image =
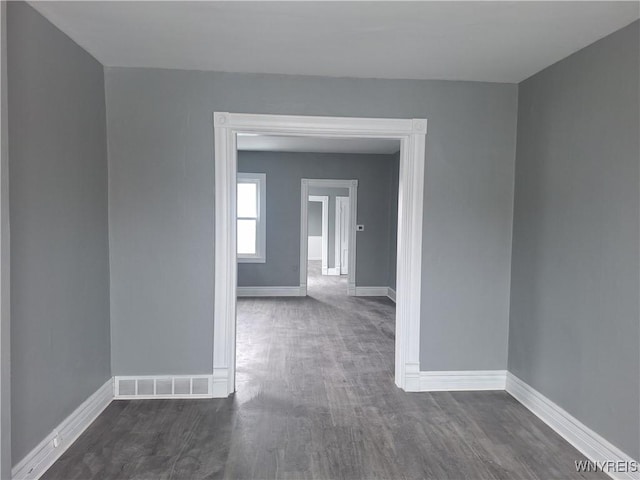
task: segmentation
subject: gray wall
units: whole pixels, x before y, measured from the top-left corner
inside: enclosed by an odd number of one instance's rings
[[[267,194],[267,259],[266,263],[238,263],[238,286],[296,286],[300,284],[300,197],[302,178],[359,180],[358,189],[358,223],[365,224],[365,232],[357,232],[356,282],[357,286],[386,286],[388,278],[389,225],[387,220],[390,202],[389,183],[393,158],[388,155],[326,154],[315,153],[247,152],[238,153],[238,172],[266,173]],[[329,206],[330,220],[329,239],[333,238],[335,231],[331,224],[335,215],[335,195],[349,193],[346,189],[321,189],[309,188],[309,194],[330,195],[334,200]],[[329,250],[330,267],[333,263],[334,249]]]
[[[421,369],[426,370],[502,369],[506,367],[517,85],[470,82],[381,80],[224,73],[136,68],[106,68],[107,121],[109,134],[112,350],[113,374],[211,373],[213,325],[213,281],[214,177],[212,111],[406,118],[429,118],[426,152],[422,302]]]
[[[308,236],[322,236],[322,203],[313,201],[308,201]]]
[[[509,338],[509,370],[630,455],[640,459],[639,383],[640,379],[639,284],[639,121],[639,27],[636,23],[584,49],[523,82],[519,87],[519,102],[511,307]]]
[[[0,399],[0,479],[11,478],[11,411],[10,406],[11,396],[10,389],[11,385],[10,356],[10,299],[9,202],[8,187],[9,183],[8,166],[8,126],[6,48],[6,2],[0,2],[0,92],[1,96],[0,103],[0,148],[0,271]]]
[[[336,248],[335,237],[336,226],[335,225],[337,196],[349,196],[349,190],[342,188],[329,188],[309,187],[309,193],[313,195],[328,196],[328,261],[327,268],[335,268],[335,252]],[[389,227],[380,225],[376,222],[375,228],[379,228],[382,227],[387,228]],[[362,281],[366,282],[374,280],[363,278]],[[365,241],[370,241],[370,238],[366,238]],[[374,286],[368,283],[366,284],[370,286]]]
[[[103,67],[24,2],[9,2],[7,6],[8,20],[8,69],[11,254],[11,295],[12,455],[14,464],[40,442],[46,435],[110,377],[109,276],[108,253],[106,128]]]

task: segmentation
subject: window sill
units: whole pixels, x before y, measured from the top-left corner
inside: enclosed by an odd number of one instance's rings
[[[240,263],[266,263],[266,258],[264,257],[242,257],[238,256],[237,258],[237,262]]]

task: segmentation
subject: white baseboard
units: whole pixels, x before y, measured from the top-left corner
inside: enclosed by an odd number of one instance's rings
[[[300,296],[304,296],[303,289],[299,286],[252,286],[248,287],[237,287],[237,297],[277,297]]]
[[[388,293],[388,287],[369,287],[371,286],[363,287],[357,286],[355,289],[355,296],[374,296],[387,297]]]
[[[622,462],[626,465],[630,465],[635,461],[639,461],[633,459],[592,430],[552,401],[508,371],[506,379],[506,391],[538,417],[589,459],[594,462]],[[615,479],[626,480],[640,480],[640,472],[616,472],[604,470],[608,475]]]
[[[228,382],[226,377],[214,383],[214,375],[189,375],[175,376],[165,375],[161,376],[117,376],[110,379],[88,398],[49,434],[30,452],[12,468],[12,479],[17,480],[37,480],[60,457],[114,399],[183,398],[195,398],[227,397]],[[503,370],[485,371],[427,371],[415,372],[418,380],[410,391],[505,390],[589,459],[605,467],[604,473],[617,480],[640,480],[640,472],[616,472],[612,470],[618,465],[637,465],[638,460],[633,459],[552,401],[514,375]]]
[[[387,297],[395,303],[396,301],[396,292],[394,288],[388,287],[387,290]]]
[[[220,368],[214,368],[212,379],[212,398],[226,398],[235,390],[235,379],[230,377],[229,368]]]
[[[423,392],[440,391],[461,391],[484,390],[504,390],[506,383],[506,370],[491,370],[489,371],[421,371],[419,375],[419,391]]]
[[[114,390],[113,394],[115,399],[182,399],[213,398],[213,375],[156,375],[152,376],[114,376]]]
[[[420,385],[420,364],[416,362],[406,362],[404,370],[404,390],[407,392],[421,392]]]
[[[103,411],[113,400],[113,380],[109,379],[106,383],[87,399],[50,433],[30,452],[12,468],[12,479],[17,480],[34,480],[43,475],[46,471],[69,447]]]

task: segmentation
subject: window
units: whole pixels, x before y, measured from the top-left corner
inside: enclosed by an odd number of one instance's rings
[[[266,263],[266,175],[262,173],[237,173],[237,252],[238,262]]]

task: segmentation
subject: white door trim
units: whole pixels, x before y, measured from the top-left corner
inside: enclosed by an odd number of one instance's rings
[[[235,337],[237,276],[235,215],[236,209],[237,133],[353,138],[386,138],[399,139],[401,143],[399,192],[395,369],[395,384],[406,391],[417,391],[420,386],[420,331],[423,203],[425,148],[427,125],[427,119],[391,119],[240,114],[216,112],[214,116],[215,165],[215,285],[213,359],[213,396],[223,397],[235,392]]]
[[[335,247],[334,258],[335,256],[334,265],[335,269],[338,275],[343,274],[342,261],[342,242],[341,233],[342,229],[341,222],[341,203],[343,203],[345,199],[349,200],[349,197],[341,196],[336,196],[336,200],[335,225]],[[347,267],[347,274],[349,269]]]
[[[300,245],[300,289],[301,293],[307,294],[307,268],[308,207],[304,199],[308,198],[309,187],[334,188],[348,188],[351,207],[351,212],[349,238],[350,248],[353,246],[353,255],[350,250],[349,265],[349,272],[347,284],[347,291],[348,295],[355,295],[356,290],[355,277],[355,260],[356,256],[355,251],[356,240],[355,231],[355,221],[357,209],[357,192],[358,180],[309,179],[301,179],[301,222]],[[324,248],[324,214],[325,210],[323,204],[323,250]],[[325,256],[323,251],[323,262]]]
[[[321,256],[322,272],[323,276],[327,274],[328,264],[328,220],[329,198],[328,196],[308,195],[308,201],[321,202],[322,206],[322,251]],[[307,227],[307,233],[304,238],[308,241],[308,217],[305,224]]]

